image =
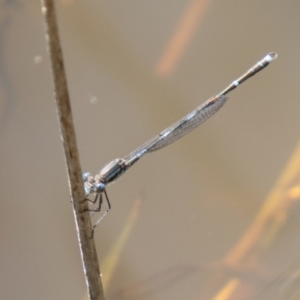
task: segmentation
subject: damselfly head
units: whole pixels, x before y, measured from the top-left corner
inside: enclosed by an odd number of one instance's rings
[[[101,181],[97,178],[95,178],[89,174],[88,176],[85,176],[84,181],[84,186],[86,194],[97,193],[97,194],[101,193],[105,191],[106,185]]]

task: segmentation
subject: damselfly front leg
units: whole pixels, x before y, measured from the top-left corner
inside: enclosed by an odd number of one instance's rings
[[[98,208],[94,209],[92,209],[89,207],[82,212],[91,211],[92,213],[90,215],[91,218],[93,216],[95,212],[100,211],[102,203],[101,198],[100,196],[100,200],[99,198],[99,194],[97,192],[96,195],[92,198],[94,199],[90,199],[89,197],[91,194],[86,195],[86,198],[81,202],[85,202],[86,201],[91,203],[94,204],[96,203],[98,199],[99,199],[99,203]]]

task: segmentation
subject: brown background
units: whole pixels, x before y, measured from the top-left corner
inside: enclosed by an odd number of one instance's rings
[[[272,222],[267,222],[268,229],[243,262],[229,267],[221,263],[251,225],[298,143],[300,123],[300,38],[300,1],[253,0],[241,1],[198,1],[202,7],[187,43],[168,74],[162,75],[159,66],[170,40],[178,30],[182,18],[192,1],[135,0],[110,1],[56,1],[59,25],[83,171],[97,172],[113,158],[122,157],[218,92],[270,51],[277,51],[280,57],[266,69],[232,93],[226,106],[215,116],[201,127],[169,147],[144,157],[131,171],[107,189],[112,205],[112,211],[95,232],[95,238],[100,262],[104,261],[121,234],[136,199],[141,198],[141,210],[121,253],[106,294],[108,299],[258,299],[293,299],[298,287],[297,281],[300,252],[299,228],[300,209],[297,201],[288,209],[282,208],[286,220],[273,228]],[[55,111],[49,65],[45,44],[39,1],[2,1],[0,12],[0,140],[1,147],[0,258],[0,299],[84,299],[85,286],[69,197],[67,180]],[[232,279],[239,287],[230,298],[214,298]]]

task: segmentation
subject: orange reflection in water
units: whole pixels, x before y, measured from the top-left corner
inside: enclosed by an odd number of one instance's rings
[[[130,214],[120,235],[115,243],[110,250],[108,255],[106,256],[101,264],[101,275],[102,283],[104,291],[107,290],[113,277],[116,268],[121,256],[122,252],[138,218],[140,214],[141,202],[140,198],[135,201],[135,202],[131,210]],[[89,300],[87,293],[83,298],[83,300]]]
[[[219,292],[213,299],[214,300],[223,300],[228,299],[228,295],[229,297],[236,289],[239,284],[239,280],[236,278],[234,278],[230,280]]]
[[[181,19],[173,35],[169,41],[158,63],[155,68],[155,73],[161,77],[165,77],[169,75],[174,69],[187,46],[194,34],[196,29],[208,7],[210,0],[192,0],[189,4],[186,10],[183,14]]]
[[[141,201],[139,198],[135,203],[131,210],[131,212],[119,237],[109,252],[109,255],[107,255],[101,264],[101,271],[103,275],[102,280],[104,290],[106,290],[108,287],[114,274],[114,272],[119,261],[124,247],[128,239],[137,220],[140,213]]]
[[[224,276],[226,276],[226,269],[242,269],[247,265],[251,268],[255,263],[258,269],[260,268],[258,261],[261,256],[275,239],[278,232],[285,223],[293,203],[299,200],[300,196],[300,143],[299,143],[274,187],[270,192],[253,222],[241,238],[228,253],[222,261],[221,265],[223,266]],[[212,299],[225,300],[232,298],[237,289],[237,284],[232,288],[233,283],[237,278],[231,278]],[[253,289],[248,289],[249,295],[253,293]],[[218,285],[218,282],[214,282],[214,286]],[[245,294],[243,299],[248,299]],[[243,282],[238,283],[243,285]]]

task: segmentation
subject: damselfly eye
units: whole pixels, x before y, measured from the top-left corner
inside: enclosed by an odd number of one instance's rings
[[[84,182],[88,181],[88,177],[92,175],[90,174],[92,173],[86,172],[82,174],[82,178]]]
[[[100,193],[104,191],[106,186],[105,185],[105,184],[101,182],[96,184],[95,183],[94,189],[95,187],[95,192]]]

